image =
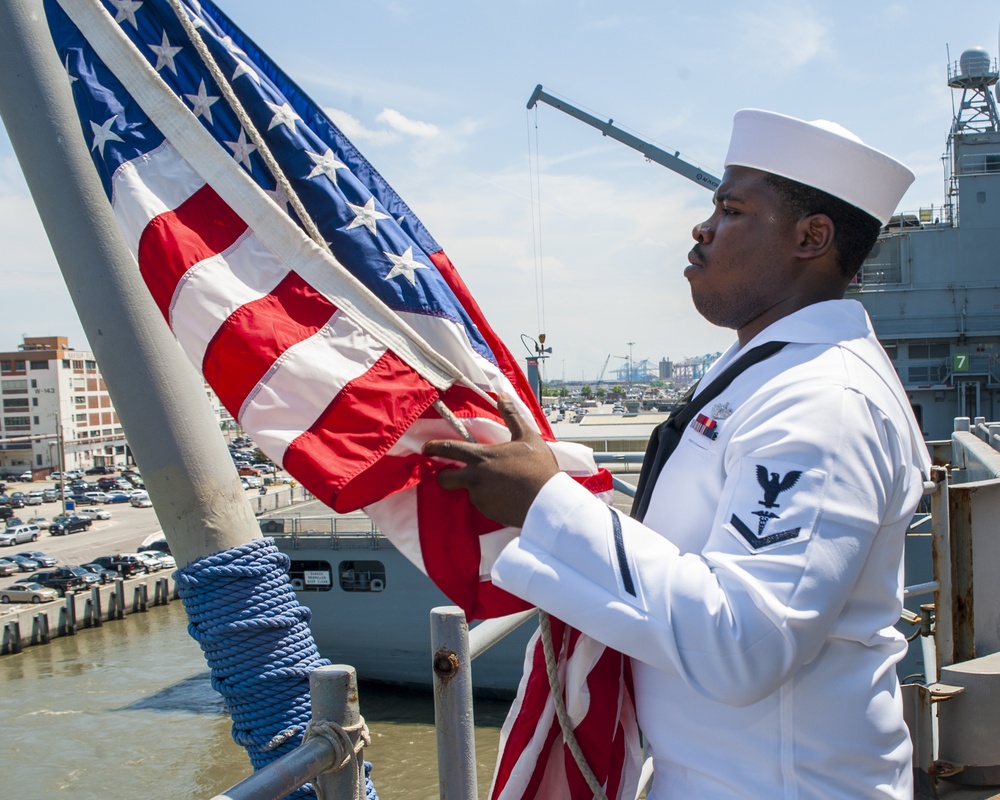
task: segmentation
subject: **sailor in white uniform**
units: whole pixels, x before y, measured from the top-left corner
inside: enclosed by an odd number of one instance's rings
[[[804,121],[769,112],[746,110],[737,113],[723,180],[715,195],[713,215],[696,227],[687,275],[696,307],[708,320],[737,330],[737,340],[705,376],[691,402],[701,407],[679,434],[658,476],[648,475],[638,521],[610,509],[557,469],[543,441],[502,402],[513,441],[489,447],[456,442],[431,442],[424,452],[468,464],[441,474],[445,488],[465,488],[486,516],[523,529],[494,563],[493,582],[632,657],[639,722],[655,764],[651,798],[834,800],[912,797],[911,750],[895,669],[907,646],[894,627],[902,607],[904,536],[929,470],[928,456],[904,391],[859,302],[843,299],[846,287],[913,178],[908,169],[833,123]]]

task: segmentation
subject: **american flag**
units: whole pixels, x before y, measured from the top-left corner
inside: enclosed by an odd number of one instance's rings
[[[461,493],[442,491],[435,478],[442,466],[420,454],[429,438],[455,438],[462,427],[480,443],[510,438],[493,403],[499,391],[511,395],[550,443],[562,467],[596,493],[610,493],[610,476],[594,467],[588,451],[554,442],[545,419],[512,355],[498,339],[446,255],[407,206],[319,108],[216,7],[192,0],[44,0],[49,25],[78,110],[83,136],[143,280],[182,348],[257,445],[325,503],[341,513],[363,508],[398,547],[473,619],[500,616],[527,606],[489,582],[489,567],[516,532],[483,518]],[[614,798],[628,788],[631,762],[622,755],[635,740],[626,659],[555,623],[553,637],[582,746]],[[576,797],[577,772],[561,765],[563,744],[538,672],[539,643],[527,656],[528,671],[512,713],[493,791],[497,797]],[[554,781],[570,788],[564,796],[539,790]]]

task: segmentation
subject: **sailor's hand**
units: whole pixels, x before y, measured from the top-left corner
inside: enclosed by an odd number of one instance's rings
[[[559,471],[555,457],[540,435],[524,421],[509,398],[502,395],[498,399],[498,408],[512,436],[511,442],[494,445],[486,445],[450,440],[431,440],[423,446],[423,454],[464,463],[464,467],[443,470],[437,479],[444,489],[467,489],[474,506],[487,517],[506,526],[521,527],[532,502],[544,484]]]

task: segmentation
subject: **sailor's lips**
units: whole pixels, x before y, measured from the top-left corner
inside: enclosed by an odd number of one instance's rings
[[[693,249],[688,255],[689,265],[684,269],[683,273],[686,278],[689,278],[693,275],[704,270],[704,264],[702,260]]]

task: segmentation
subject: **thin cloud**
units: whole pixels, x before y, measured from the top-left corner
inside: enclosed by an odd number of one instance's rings
[[[397,132],[407,135],[423,138],[431,138],[440,135],[440,129],[435,124],[410,119],[394,109],[386,108],[376,116],[376,120],[387,125]]]
[[[375,130],[368,128],[359,120],[350,114],[339,109],[327,107],[324,111],[343,133],[349,139],[353,142],[362,142],[377,145],[391,144],[402,140],[398,132],[387,130]]]

